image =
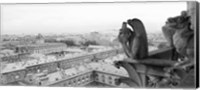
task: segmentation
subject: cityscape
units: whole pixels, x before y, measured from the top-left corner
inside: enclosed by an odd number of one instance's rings
[[[80,4],[80,7],[76,4],[50,4],[49,6],[45,4],[38,5],[22,5],[1,5],[1,11],[2,19],[1,23],[0,50],[0,86],[26,86],[73,87],[117,87],[121,88],[140,87],[150,88],[167,87],[194,87],[195,85],[194,64],[183,69],[182,67],[174,68],[177,63],[179,64],[187,58],[179,52],[173,41],[175,39],[177,41],[185,37],[178,38],[174,35],[184,35],[187,33],[180,34],[178,30],[183,31],[183,25],[188,26],[187,28],[188,32],[192,32],[191,36],[187,41],[191,43],[185,43],[191,53],[194,48],[193,44],[194,40],[194,32],[196,29],[195,12],[195,2],[172,2],[160,3],[155,2],[151,3],[119,3],[110,5],[108,4],[97,4],[96,6],[92,4]],[[175,22],[177,27],[182,27],[175,29],[178,31],[168,32],[167,33],[163,30],[172,30],[170,24],[174,24]],[[130,26],[133,33],[129,33],[125,31],[129,29]],[[145,13],[148,10],[154,13]],[[168,13],[163,9],[169,9]],[[186,13],[185,18],[182,12]],[[134,13],[129,11],[133,9]],[[136,26],[130,25],[135,23]],[[194,59],[192,56],[189,60]],[[171,36],[166,36],[170,33]],[[136,32],[140,30],[142,32]]]
[[[115,79],[121,76],[128,77],[127,72],[123,68],[117,69],[114,65],[114,61],[123,60],[126,56],[123,51],[117,39],[115,34],[111,35],[102,34],[97,32],[91,32],[91,33],[84,35],[79,34],[75,35],[53,35],[43,36],[42,34],[34,35],[30,36],[30,35],[19,36],[15,35],[2,35],[2,40],[0,56],[1,54],[1,85],[19,85],[52,86],[101,86],[114,87],[119,86],[115,84]],[[163,47],[159,47],[159,43],[166,43],[166,41],[162,35],[154,33],[149,35],[149,41],[151,41],[149,45],[150,51],[152,51]],[[125,85],[120,85],[120,87],[128,87]],[[92,38],[94,40],[88,40]],[[106,42],[108,43],[101,43]]]

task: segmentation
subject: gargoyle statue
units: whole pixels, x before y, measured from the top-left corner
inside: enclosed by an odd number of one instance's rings
[[[118,38],[123,47],[124,51],[128,57],[128,61],[119,61],[115,62],[116,67],[122,66],[126,69],[128,73],[131,80],[121,79],[118,80],[126,83],[130,83],[132,85],[130,86],[136,85],[140,87],[145,86],[145,82],[142,82],[142,77],[137,72],[135,66],[136,63],[141,64],[143,64],[147,66],[147,68],[153,68],[151,67],[152,65],[156,70],[161,68],[157,68],[157,69],[154,67],[167,67],[169,71],[175,68],[185,68],[189,66],[192,66],[194,63],[193,58],[194,60],[194,35],[193,30],[190,29],[190,17],[184,12],[182,12],[182,14],[183,15],[168,19],[168,21],[166,25],[163,29],[164,35],[168,41],[171,47],[174,47],[176,52],[178,52],[174,54],[178,54],[184,58],[183,62],[164,60],[156,59],[152,59],[148,57],[148,50],[147,35],[143,24],[139,19],[135,18],[127,21],[128,23],[132,28],[132,31],[129,27],[128,29],[126,22],[123,22],[122,27],[118,36]],[[167,74],[167,78],[169,78],[170,79],[163,78],[159,81],[165,84],[166,80],[170,82],[171,84],[170,80],[174,81]],[[146,75],[150,78],[158,79],[157,77],[149,75]],[[166,73],[161,70],[161,72],[159,71],[155,71],[159,74],[160,73]],[[127,81],[122,81],[125,80]]]
[[[130,31],[132,30],[128,28],[126,23],[124,21],[122,27],[120,30],[120,32],[118,36],[119,40],[122,45],[125,52],[129,58],[136,59],[142,59],[147,57],[148,55],[148,45],[146,32],[143,24],[139,19],[135,18],[131,20],[129,20],[127,21],[130,26],[131,26],[134,31]]]
[[[163,32],[166,38],[172,47],[174,47],[180,56],[184,57],[184,59],[180,62],[176,63],[174,66],[167,70],[169,70],[169,71],[175,68],[180,68],[185,69],[190,66],[193,66],[194,64],[194,29],[193,31],[190,27],[191,23],[190,20],[190,16],[188,16],[186,11],[183,11],[180,16],[175,17],[173,18],[169,18],[166,26],[163,27]]]
[[[148,55],[148,45],[146,32],[143,24],[139,19],[135,18],[127,21],[130,26],[131,26],[133,30],[127,27],[127,23],[125,22],[123,22],[122,27],[120,30],[118,37],[119,40],[124,50],[124,51],[128,58],[133,59],[137,59],[137,60],[146,58]],[[135,87],[139,86],[143,86],[144,85],[141,81],[141,77],[137,74],[136,69],[135,70],[134,65],[129,64],[128,62],[122,61],[117,61],[119,62],[115,62],[116,67],[122,66],[123,67],[127,70],[128,73],[130,78],[124,79],[126,78],[120,79],[119,80],[119,81],[127,83],[132,86],[136,85]],[[129,79],[131,80],[126,80]]]

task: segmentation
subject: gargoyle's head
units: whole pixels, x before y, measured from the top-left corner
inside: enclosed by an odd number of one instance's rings
[[[137,25],[135,24],[139,22],[142,23],[138,18],[134,18],[132,19],[127,20],[127,23],[131,26],[133,27],[135,25]]]
[[[134,33],[135,32],[137,34],[143,35],[147,34],[146,33],[145,27],[143,23],[140,19],[136,18],[131,19],[127,20],[127,22],[132,28]]]
[[[168,18],[167,24],[168,23],[172,29],[173,28],[176,30],[180,30],[190,25],[190,16],[188,16],[186,11],[182,11],[180,16]]]

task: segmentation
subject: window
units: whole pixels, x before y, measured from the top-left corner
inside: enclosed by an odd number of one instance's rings
[[[102,78],[105,78],[104,74],[103,76],[102,74]]]
[[[109,80],[112,80],[112,78],[113,77],[109,76]]]
[[[71,85],[72,83],[73,82],[69,81],[68,85]]]
[[[81,81],[80,77],[78,80],[79,81]]]
[[[112,84],[112,81],[109,81],[109,84]]]
[[[67,83],[63,83],[63,86],[67,86]]]
[[[42,85],[41,81],[40,83],[39,81],[39,86]]]
[[[87,78],[89,78],[88,74],[86,77]]]
[[[95,77],[99,77],[100,76],[96,73],[95,72]]]
[[[86,79],[84,78],[86,77],[82,77],[82,80]]]
[[[100,79],[98,77],[94,79],[97,81]]]
[[[84,78],[83,76],[81,81],[84,82],[85,80],[85,76]]]
[[[57,78],[54,80],[58,81],[60,79]]]
[[[102,78],[102,82],[105,82],[105,80],[106,79]]]

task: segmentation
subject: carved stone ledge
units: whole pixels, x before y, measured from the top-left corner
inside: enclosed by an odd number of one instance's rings
[[[117,61],[115,62],[115,66],[118,68],[122,67],[126,69],[129,75],[129,82],[128,80],[124,81],[126,79],[122,78],[119,78],[117,83],[121,82],[122,83],[128,83],[127,85],[131,86],[130,87],[134,86],[135,87],[169,87],[176,87],[182,83],[181,80],[182,79],[187,75],[187,72],[183,70],[177,69],[173,72],[170,73],[165,71],[164,68],[173,66],[178,61],[173,61],[169,59],[163,58],[165,59],[158,58],[160,59],[155,58],[155,59],[151,57],[146,59],[140,60],[125,59],[122,61]],[[161,55],[165,55],[169,54],[170,50],[173,50],[169,48],[163,50],[155,51],[154,54],[150,54],[153,56]],[[150,78],[155,78],[159,81],[156,81],[156,83],[149,79]],[[137,82],[135,85],[137,86],[135,86],[130,83],[134,83]],[[138,78],[139,76],[139,79],[135,79],[137,75]],[[140,82],[142,82],[141,83],[137,85],[137,83]],[[130,67],[126,66],[129,65]],[[146,61],[150,61],[148,62],[146,62]],[[153,83],[152,84],[152,85],[149,84]],[[144,60],[145,62],[144,64]],[[155,53],[156,52],[158,53]]]

